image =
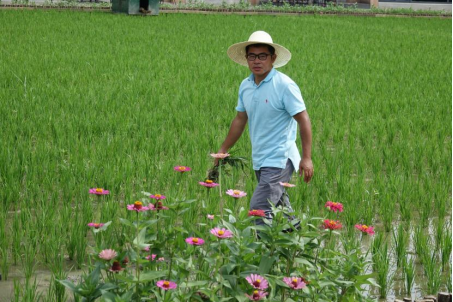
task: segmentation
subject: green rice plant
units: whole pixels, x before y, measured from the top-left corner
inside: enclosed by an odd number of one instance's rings
[[[435,294],[439,291],[442,281],[442,267],[439,262],[436,253],[428,250],[422,255],[423,261],[423,266],[425,275],[427,279],[427,292],[431,294]]]
[[[381,298],[385,298],[387,296],[388,292],[392,286],[393,282],[393,274],[395,274],[391,272],[391,262],[390,264],[391,259],[388,253],[388,242],[382,244],[380,248],[376,253],[372,254],[373,264],[373,270],[377,275],[376,280],[379,287],[379,294]]]
[[[406,259],[407,251],[409,240],[410,233],[407,231],[407,227],[402,223],[404,222],[400,222],[397,229],[397,233],[395,235],[395,230],[392,230],[393,239],[395,252],[396,252],[396,263],[398,268],[403,266],[405,259]]]
[[[406,257],[404,261],[403,262],[403,269],[405,285],[405,291],[407,295],[411,295],[414,283],[416,271],[416,267],[414,258],[410,257]]]
[[[392,229],[392,223],[394,218],[395,206],[395,202],[389,195],[385,195],[381,201],[380,206],[380,213],[382,220],[384,224],[384,228],[386,232],[390,232]]]
[[[22,234],[22,229],[20,223],[20,217],[18,213],[14,213],[12,227],[11,225],[12,240],[11,253],[13,260],[14,265],[17,265],[21,250],[21,244],[23,235]]]
[[[443,236],[441,244],[441,255],[442,271],[446,271],[449,267],[451,271],[451,263],[452,241],[452,234],[451,227],[447,227],[447,229],[443,234]]]
[[[429,250],[429,239],[427,235],[425,235],[424,230],[422,226],[418,226],[415,230],[414,239],[415,246],[415,250],[421,263],[426,259],[422,256],[425,255]]]

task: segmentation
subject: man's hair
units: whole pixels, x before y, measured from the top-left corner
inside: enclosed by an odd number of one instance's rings
[[[275,48],[272,46],[267,44],[257,43],[258,44],[253,44],[246,46],[246,54],[248,54],[248,51],[250,47],[267,47],[271,55],[274,55],[275,53]]]

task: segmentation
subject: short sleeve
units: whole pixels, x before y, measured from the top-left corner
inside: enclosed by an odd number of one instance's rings
[[[283,103],[287,112],[292,116],[296,115],[296,114],[306,110],[306,107],[301,94],[299,87],[294,82],[290,83],[289,83],[284,93],[283,98]]]
[[[243,101],[242,97],[243,85],[245,83],[241,83],[239,90],[238,96],[238,100],[237,105],[235,109],[240,112],[245,112],[246,110]]]

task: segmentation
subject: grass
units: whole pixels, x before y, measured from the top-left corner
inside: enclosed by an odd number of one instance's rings
[[[32,244],[35,261],[46,264],[57,241],[80,266],[86,259],[86,222],[116,220],[124,215],[124,204],[137,200],[143,191],[167,195],[171,199],[195,198],[214,212],[218,202],[216,193],[206,196],[206,189],[198,185],[212,165],[209,153],[218,149],[235,114],[238,84],[248,75],[247,69],[235,65],[226,56],[227,46],[246,39],[255,30],[267,30],[280,43],[292,51],[292,62],[280,69],[299,84],[311,118],[314,133],[313,156],[316,176],[310,185],[304,185],[300,179],[294,179],[298,189],[290,192],[295,210],[314,216],[325,215],[324,203],[329,199],[345,205],[344,215],[349,227],[360,222],[376,225],[377,232],[386,232],[398,220],[427,222],[432,215],[445,216],[445,221],[452,221],[445,213],[451,211],[451,19],[336,17],[310,15],[301,17],[200,15],[170,14],[152,18],[135,17],[97,12],[0,10],[0,63],[0,127],[3,133],[0,146],[0,167],[0,204],[7,223],[3,227],[13,238],[2,239],[3,253],[6,240],[10,241],[10,265],[25,261],[25,268],[32,272],[33,267],[28,258],[21,258],[25,242]],[[237,188],[252,194],[254,185],[250,166],[245,173],[235,172],[222,179],[222,189]],[[125,241],[127,231],[119,224],[113,224],[104,240]],[[112,191],[111,195],[93,202],[88,196],[88,188],[102,187]],[[180,176],[171,169],[176,165],[185,165],[194,168],[187,176],[188,184],[182,188]],[[251,156],[247,132],[234,149],[236,155]],[[189,210],[182,225],[188,228],[200,219],[195,210]],[[420,229],[419,248],[424,249],[428,234]],[[434,283],[430,288],[437,288],[437,270],[431,269]],[[245,199],[233,207],[248,206]]]

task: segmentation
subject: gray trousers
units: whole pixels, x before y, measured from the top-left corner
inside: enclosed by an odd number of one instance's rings
[[[289,199],[289,197],[285,189],[279,182],[289,182],[294,171],[293,163],[288,159],[285,169],[270,167],[263,167],[255,172],[258,182],[250,202],[250,210],[264,210],[267,219],[272,219],[272,207],[269,202],[270,200],[274,206],[281,206],[286,207],[289,212],[293,212]],[[264,224],[263,220],[257,219],[255,224]]]

